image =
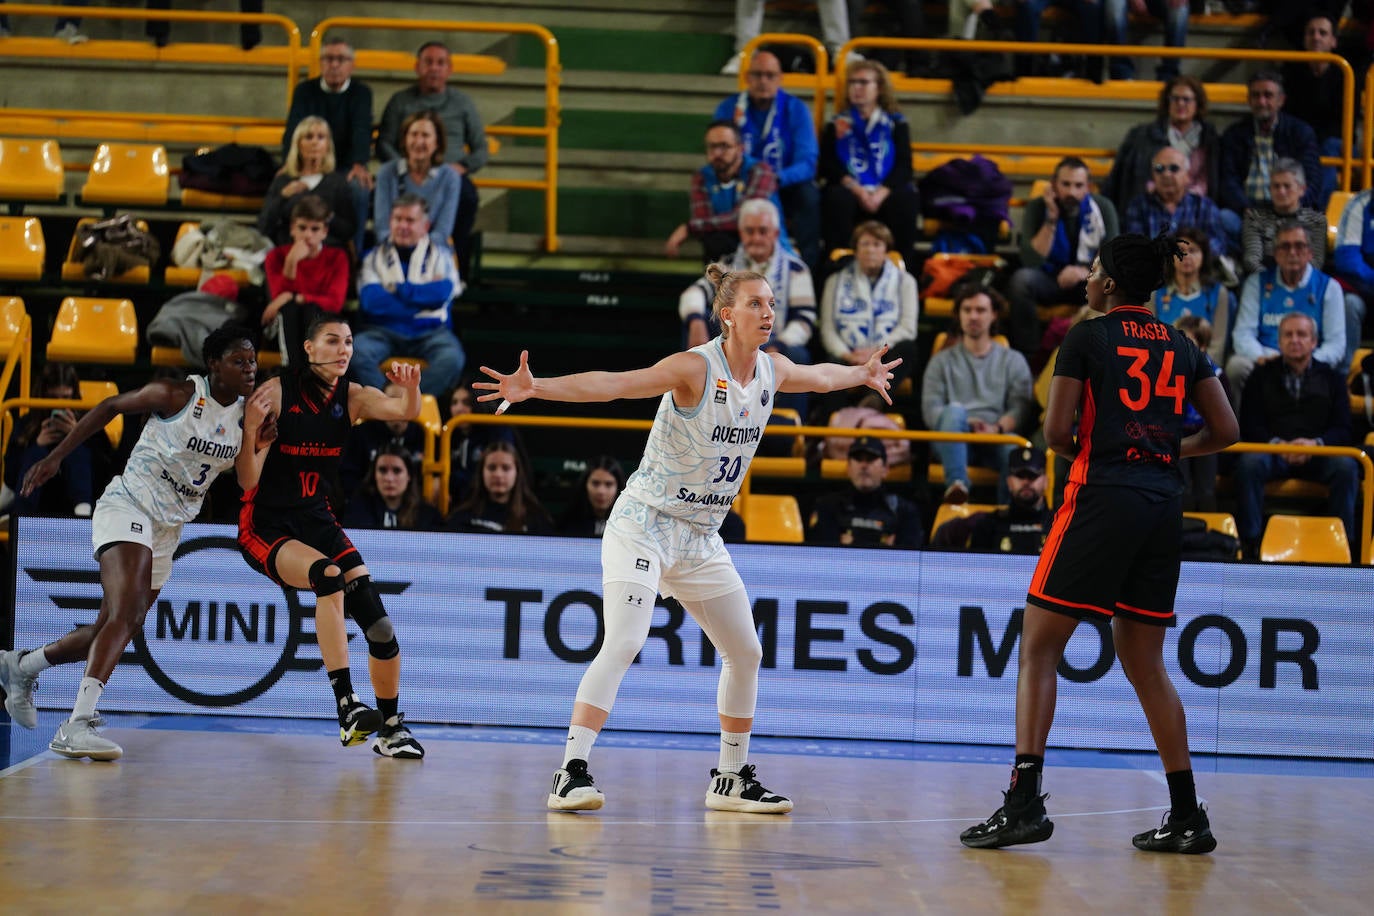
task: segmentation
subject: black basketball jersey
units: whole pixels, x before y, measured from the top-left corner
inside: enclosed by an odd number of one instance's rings
[[[1210,365],[1186,334],[1157,319],[1148,309],[1134,305],[1114,308],[1101,318],[1083,321],[1071,329],[1060,348],[1054,375],[1078,379],[1085,383],[1079,407],[1078,452],[1068,478],[1079,484],[1127,486],[1171,496],[1183,492],[1183,483],[1178,463],[1186,407],[1197,383],[1213,375]]]
[[[343,450],[351,424],[348,405],[348,381],[342,378],[322,403],[302,388],[299,373],[287,372],[281,376],[282,397],[280,414],[277,420],[277,437],[271,444],[260,478],[255,503],[273,506],[293,506],[305,501],[326,500],[334,487]]]

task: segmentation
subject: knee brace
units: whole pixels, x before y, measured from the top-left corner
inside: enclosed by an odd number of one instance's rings
[[[345,613],[352,617],[363,631],[371,656],[380,660],[392,659],[399,654],[399,646],[394,635],[394,629],[370,576],[364,575],[346,583],[344,601]]]
[[[329,574],[325,571],[332,566],[337,570],[337,567],[330,559],[322,558],[311,565],[308,574],[311,586],[317,597],[326,597],[337,593],[345,589],[342,571]]]

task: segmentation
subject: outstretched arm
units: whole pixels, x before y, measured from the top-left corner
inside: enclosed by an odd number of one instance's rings
[[[421,403],[420,387],[420,369],[414,364],[395,361],[386,373],[386,378],[403,389],[401,397],[393,397],[373,387],[354,384],[354,389],[350,391],[349,401],[353,419],[398,420],[414,420],[419,414]]]
[[[45,457],[30,468],[21,484],[21,494],[28,496],[57,474],[63,458],[98,431],[103,429],[116,415],[145,413],[153,410],[162,415],[171,415],[182,409],[189,399],[190,389],[186,383],[158,380],[133,391],[122,393],[103,400],[83,416],[70,431]]]
[[[528,351],[522,351],[516,372],[505,374],[483,365],[480,370],[494,380],[473,382],[473,388],[489,392],[478,397],[481,402],[503,399],[513,405],[531,399],[581,403],[656,397],[671,390],[678,405],[696,404],[705,386],[705,361],[700,355],[687,352],[672,354],[650,367],[620,372],[593,371],[551,378],[535,378],[528,367]]]
[[[779,391],[791,393],[804,392],[828,392],[865,385],[878,392],[888,404],[892,403],[889,391],[892,372],[903,361],[899,358],[885,364],[882,359],[888,348],[886,343],[874,350],[865,363],[855,366],[844,366],[836,364],[798,365],[779,353],[771,353],[777,372]]]

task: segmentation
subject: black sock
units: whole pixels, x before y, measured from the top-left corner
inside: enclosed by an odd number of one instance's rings
[[[388,721],[398,714],[398,697],[388,698],[384,698],[379,696],[376,698],[378,710],[384,721]]]
[[[333,670],[328,672],[329,681],[337,701],[341,702],[353,693],[350,669],[346,667],[341,669]]]
[[[1193,772],[1191,769],[1165,773],[1170,796],[1171,806],[1170,820],[1187,818],[1194,814],[1198,808]]]
[[[1008,791],[1008,799],[1023,803],[1039,796],[1044,758],[1038,755],[1016,754],[1010,787]]]

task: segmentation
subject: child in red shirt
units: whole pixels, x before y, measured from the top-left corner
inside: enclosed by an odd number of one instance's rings
[[[270,300],[262,315],[262,326],[267,329],[280,317],[278,340],[284,363],[289,363],[301,353],[304,330],[318,311],[335,314],[342,312],[350,275],[348,254],[344,249],[324,245],[332,212],[322,198],[307,194],[291,210],[291,243],[275,247],[268,255],[264,264]]]

